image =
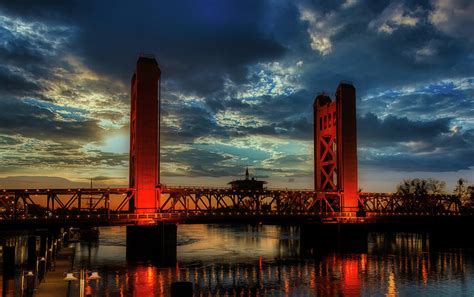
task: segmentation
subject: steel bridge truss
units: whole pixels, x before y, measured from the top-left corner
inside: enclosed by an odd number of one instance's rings
[[[227,189],[214,189],[190,187],[186,188],[161,188],[161,203],[157,213],[165,213],[195,211],[211,211],[218,210],[222,212],[243,211],[251,213],[271,212],[276,213],[305,212],[334,213],[339,211],[341,195],[335,192],[318,193],[311,191],[279,190],[246,191]],[[134,200],[134,189],[128,188],[105,189],[34,189],[6,190],[0,191],[0,213],[5,217],[15,217],[28,214],[38,215],[51,214],[106,213],[115,213],[128,212],[129,203]]]
[[[162,188],[160,208],[155,211],[159,213],[202,212],[212,212],[217,210],[221,213],[243,212],[252,214],[263,213],[283,214],[290,213],[307,213],[332,214],[339,213],[342,193],[336,192],[317,192],[305,190],[266,190],[254,191],[189,187]],[[38,215],[96,213],[94,214],[127,213],[129,204],[134,202],[134,189],[128,188],[109,188],[105,189],[38,189],[0,190],[0,217],[11,218],[28,215]],[[359,198],[360,211],[371,213],[458,213],[464,211],[460,199],[454,195],[427,195],[419,196],[388,193],[360,193]]]
[[[365,212],[384,213],[428,213],[432,214],[443,213],[458,213],[464,211],[460,198],[456,195],[440,194],[418,195],[411,194],[407,195],[394,193],[359,193],[359,202]]]
[[[112,189],[109,188],[105,189],[36,189],[4,190],[0,191],[0,214],[4,217],[14,217],[28,215],[42,215],[78,213],[84,212],[107,213],[111,211],[122,211],[125,207],[126,202],[133,196],[133,189],[124,188]],[[121,201],[112,209],[111,202]]]
[[[191,211],[207,211],[211,210],[228,211],[265,212],[283,213],[296,212],[334,213],[340,211],[340,203],[341,195],[336,192],[317,193],[312,191],[284,190],[265,190],[255,191],[224,189],[184,188],[176,188],[172,189],[164,189],[165,196],[161,205],[160,212]]]

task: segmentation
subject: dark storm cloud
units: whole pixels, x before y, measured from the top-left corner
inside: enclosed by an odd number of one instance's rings
[[[474,149],[469,150],[456,150],[452,152],[445,152],[441,154],[425,155],[415,155],[408,153],[400,153],[389,155],[374,155],[367,159],[359,160],[362,165],[377,167],[381,169],[409,172],[446,172],[464,170],[469,170],[474,164],[471,160],[474,153]]]
[[[234,176],[240,174],[241,169],[234,166],[225,166],[222,161],[228,161],[232,159],[232,156],[200,149],[188,149],[186,150],[166,150],[162,155],[161,160],[166,163],[174,163],[178,165],[177,172],[171,172],[165,171],[161,174],[168,176],[187,176],[196,177],[209,176],[213,177],[230,176]]]
[[[333,35],[327,36],[332,45],[332,51],[322,59],[320,54],[308,46],[304,59],[313,66],[308,72],[312,74],[303,76],[305,86],[310,86],[333,93],[336,83],[341,80],[349,80],[354,82],[360,95],[364,95],[373,89],[383,89],[396,87],[415,82],[432,81],[442,78],[472,75],[473,59],[465,59],[470,55],[471,47],[463,40],[444,33],[432,25],[428,19],[431,7],[430,2],[390,1],[358,1],[349,9],[343,9],[339,6],[333,7],[326,14],[319,13],[317,19],[319,26],[327,26],[327,31],[319,32],[306,23],[305,27],[308,31],[325,36],[331,31]],[[401,18],[410,15],[417,20],[415,25],[394,25],[392,20],[385,20],[392,25],[393,33],[379,32],[376,25],[370,26],[371,22],[381,16],[384,10],[388,9],[391,3],[399,4]],[[311,2],[304,5],[308,10],[319,12],[318,1],[315,8]],[[304,37],[310,43],[308,32]]]
[[[221,88],[223,78],[227,75],[237,80],[245,74],[245,66],[252,63],[281,57],[286,49],[259,28],[259,20],[265,11],[262,2],[244,1],[225,2],[209,0],[200,2],[190,1],[169,2],[165,5],[152,1],[126,4],[115,8],[113,14],[109,14],[110,3],[93,1],[87,5],[87,13],[79,17],[81,32],[78,39],[84,56],[98,69],[116,75],[122,73],[128,81],[131,63],[123,63],[141,51],[156,53],[166,79],[176,81],[180,90],[204,95]],[[100,27],[89,19],[100,20]],[[123,22],[130,18],[132,22]]]
[[[458,87],[451,82],[447,82],[440,85],[421,87],[418,91],[406,93],[381,94],[359,104],[359,111],[362,113],[372,112],[373,113],[389,113],[400,114],[410,118],[419,118],[450,117],[460,119],[469,119],[472,115],[474,111],[474,89],[470,88],[462,90],[455,88]],[[472,79],[464,81],[472,85]]]
[[[380,146],[384,144],[390,145],[397,142],[418,141],[428,141],[444,133],[449,133],[451,119],[447,118],[444,118],[426,122],[410,120],[405,117],[398,117],[393,115],[389,115],[383,119],[379,119],[375,114],[369,113],[358,119],[358,137],[360,140],[360,144],[366,146]]]
[[[104,75],[104,80],[92,80],[78,87],[60,89],[60,96],[77,102],[85,97],[112,97],[113,90],[103,96],[92,95],[110,87],[109,82],[116,78],[128,86],[138,52],[155,53],[162,69],[163,118],[162,133],[164,161],[178,165],[180,170],[168,175],[219,176],[236,174],[229,165],[236,161],[229,154],[192,148],[195,141],[208,138],[225,143],[251,135],[295,141],[295,147],[312,139],[312,102],[315,94],[323,90],[333,95],[339,80],[351,80],[356,85],[360,115],[358,126],[362,164],[405,170],[458,170],[472,166],[472,124],[469,120],[473,111],[473,88],[460,90],[458,84],[449,90],[431,89],[424,92],[373,95],[387,90],[473,76],[474,62],[472,55],[472,4],[463,0],[449,1],[276,1],[229,1],[207,0],[122,2],[110,1],[1,1],[0,12],[12,20],[29,21],[40,35],[16,34],[0,26],[0,58],[3,64],[0,68],[0,109],[5,120],[0,125],[0,133],[63,142],[89,142],[98,140],[102,132],[97,119],[123,124],[121,105],[114,110],[91,111],[84,119],[60,119],[57,111],[13,100],[19,98],[49,99],[43,93],[38,81],[57,79],[52,70],[57,65],[74,74],[77,66],[57,61],[67,53],[79,58],[87,68]],[[286,84],[281,93],[264,94],[252,89],[252,84],[261,81],[271,84],[277,83],[259,75],[266,70],[271,78],[277,70],[261,68],[269,62],[280,62],[280,70],[299,64],[294,79],[286,80],[292,74],[285,72],[278,78]],[[123,166],[125,156],[91,151],[81,161],[99,165],[102,157],[107,166]],[[266,160],[276,166],[301,166],[306,162],[297,155],[290,155]],[[71,148],[67,153],[63,143],[58,148],[48,147],[52,154],[77,162],[69,152],[78,152],[80,148]],[[283,168],[265,169],[276,174],[309,174],[300,167],[290,172]],[[46,156],[38,163],[58,162],[67,166],[69,161]],[[1,138],[0,143],[16,145],[11,139]],[[238,96],[245,92],[258,94],[251,98]],[[114,101],[128,100],[128,94],[122,94]],[[175,150],[168,148],[184,144],[187,149]],[[216,116],[224,114],[221,123]],[[62,44],[60,51],[55,45]]]
[[[188,145],[198,138],[207,136],[225,140],[253,135],[260,135],[296,139],[309,140],[312,134],[312,123],[308,120],[311,110],[312,96],[305,91],[301,91],[289,96],[279,96],[275,97],[267,96],[258,97],[259,104],[251,104],[235,98],[220,100],[216,98],[211,98],[202,104],[189,105],[185,104],[179,104],[179,98],[172,96],[167,97],[162,103],[163,113],[162,138],[164,143],[171,144],[179,143]],[[262,120],[269,123],[265,125],[246,125],[220,126],[213,116],[220,111],[234,111],[249,119]]]
[[[14,95],[18,96],[35,94],[40,88],[36,83],[31,81],[27,79],[23,76],[21,74],[12,72],[11,70],[4,66],[0,66],[0,96],[10,96]]]
[[[42,1],[28,0],[3,0],[0,4],[0,8],[5,11],[11,14],[24,17],[28,19],[39,19],[53,20],[64,19],[68,16],[70,17],[74,11],[73,8],[76,7],[76,3],[81,1],[44,0]]]
[[[117,6],[114,1],[84,1],[67,4],[48,3],[44,6],[33,1],[31,7],[25,3],[9,2],[3,3],[3,8],[17,15],[49,21],[54,20],[78,27],[78,35],[71,49],[87,59],[88,64],[95,70],[121,79],[128,82],[133,64],[133,58],[140,52],[156,53],[166,80],[174,80],[179,90],[204,95],[217,91],[223,86],[223,78],[227,76],[238,82],[245,78],[246,66],[253,63],[280,58],[286,51],[285,47],[272,38],[271,34],[263,31],[260,21],[264,16],[266,7],[264,2],[254,1],[190,1],[164,2],[146,1],[138,3],[124,2]]]
[[[0,59],[4,67],[8,66],[41,79],[50,79],[51,66],[53,66],[57,60],[56,54],[61,50],[61,47],[66,45],[69,38],[74,34],[74,29],[66,22],[62,23],[52,22],[47,18],[33,18],[29,19],[22,15],[10,15],[4,6],[9,4],[1,2],[0,5],[0,38],[2,42],[0,45]]]
[[[285,139],[302,140],[311,140],[313,133],[313,126],[306,117],[299,117],[301,118],[287,119],[277,123],[255,127],[240,127],[235,129],[232,136],[237,137],[243,137],[248,135],[252,135],[271,136]]]
[[[375,166],[383,168],[405,171],[455,171],[467,169],[474,165],[474,129],[464,131],[461,127],[453,131],[450,127],[451,119],[445,118],[429,121],[414,121],[390,115],[384,119],[380,119],[372,114],[368,114],[358,120],[359,159],[363,165]]]
[[[223,129],[218,127],[213,119],[213,116],[205,109],[199,106],[194,106],[175,104],[170,104],[163,107],[163,111],[162,118],[165,119],[162,125],[161,135],[163,142],[168,145],[177,144],[191,144],[197,139],[204,136],[223,138],[228,137],[228,132]]]
[[[0,102],[0,109],[2,112],[2,119],[0,122],[0,133],[10,135],[17,135],[44,140],[53,140],[57,142],[71,141],[82,142],[87,142],[96,140],[103,131],[103,129],[99,127],[97,122],[92,120],[76,121],[68,121],[57,119],[57,115],[52,111],[32,105],[18,99],[7,99],[3,98]]]
[[[312,127],[311,120],[313,95],[304,90],[302,90],[290,95],[270,96],[267,95],[253,98],[258,104],[248,102],[235,98],[231,98],[227,100],[220,100],[217,98],[211,98],[205,103],[212,113],[217,113],[223,111],[234,111],[240,114],[247,119],[255,119],[255,121],[263,121],[269,124],[259,125],[235,125],[231,127],[224,127],[229,133],[228,135],[234,137],[243,137],[249,135],[258,135],[271,136],[302,140],[309,140],[312,134]],[[215,122],[210,121],[209,125],[216,125]]]
[[[468,39],[469,41],[473,42],[474,30],[472,14],[474,14],[474,2],[467,0],[451,0],[449,1],[437,0],[432,1],[433,10],[430,14],[430,21],[441,31],[449,35],[455,36],[455,37]]]

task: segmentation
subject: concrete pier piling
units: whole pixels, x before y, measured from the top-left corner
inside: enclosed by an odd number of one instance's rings
[[[171,267],[176,265],[177,237],[177,224],[171,224],[161,223],[154,225],[141,225],[127,226],[126,235],[126,246],[127,244],[126,255],[128,260],[137,261],[153,261],[158,265],[164,267]]]
[[[344,252],[367,252],[367,226],[362,223],[313,223],[311,224],[303,224],[300,228],[300,242],[302,250],[309,248],[315,248],[318,250],[328,250]]]
[[[3,277],[6,278],[13,277],[15,272],[15,246],[13,246],[3,245],[2,249],[3,267]]]
[[[173,282],[171,285],[171,297],[192,297],[193,295],[193,284],[190,282]]]
[[[28,270],[35,272],[36,272],[37,254],[37,240],[36,236],[33,235],[28,237],[27,244],[27,266]]]

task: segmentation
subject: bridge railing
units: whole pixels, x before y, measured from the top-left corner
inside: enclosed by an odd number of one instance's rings
[[[362,209],[367,212],[378,213],[428,213],[432,214],[439,213],[464,213],[473,211],[470,208],[463,205],[460,199],[457,195],[441,194],[426,194],[422,195],[389,193],[360,193],[359,198]]]
[[[357,218],[357,214],[352,212],[328,213],[304,212],[273,213],[236,211],[231,213],[227,212],[213,211],[181,211],[179,212],[155,213],[121,213],[99,214],[70,214],[30,215],[21,215],[16,217],[10,216],[0,218],[0,222],[15,221],[13,222],[46,221],[67,223],[76,222],[121,222],[126,223],[131,221],[144,220],[158,220],[162,221],[171,220],[208,218],[217,219],[224,219],[228,218],[237,219],[241,218],[245,219],[254,218],[284,218],[288,219],[295,218],[326,218],[330,219],[339,218]]]
[[[239,190],[225,188],[221,189],[196,187],[192,188],[183,188],[162,188],[161,204],[157,212],[202,211],[211,211],[218,210],[226,212],[238,211],[259,212],[273,212],[280,213],[293,211],[308,212],[329,212],[334,213],[339,211],[340,201],[340,193],[335,192],[319,193],[313,191],[299,190],[270,190],[266,189],[253,191]],[[25,214],[45,215],[52,214],[101,213],[127,211],[129,202],[133,204],[134,190],[129,188],[109,188],[103,189],[25,189],[0,191],[0,213],[15,217]]]
[[[298,213],[330,213],[336,216],[340,213],[341,192],[318,192],[307,190],[287,190],[263,189],[259,191],[238,190],[227,188],[182,187],[162,187],[161,206],[157,209],[157,213],[199,213],[220,212],[228,214],[235,213],[273,213],[277,214]],[[128,204],[133,202],[135,190],[130,188],[98,188],[96,189],[32,189],[0,190],[0,217],[7,218],[18,218],[22,216],[85,215],[101,216],[128,212]],[[452,195],[402,195],[391,193],[360,193],[359,197],[360,207],[359,215],[364,214],[370,215],[374,213],[387,214],[418,214],[469,213],[474,212],[471,208],[462,205],[459,197]]]

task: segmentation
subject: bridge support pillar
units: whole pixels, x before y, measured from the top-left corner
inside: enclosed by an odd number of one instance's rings
[[[314,249],[318,251],[333,250],[344,252],[367,252],[367,226],[362,223],[312,223],[312,224],[303,224],[300,229],[300,244],[303,251],[310,249]]]
[[[46,271],[46,267],[48,259],[49,260],[47,256],[48,242],[48,233],[43,231],[40,235],[40,243],[39,252],[38,259],[39,257],[38,268],[38,277],[39,281],[43,281]]]
[[[439,219],[435,222],[434,218],[425,228],[428,232],[429,240],[429,247],[434,250],[446,248],[474,248],[474,238],[467,233],[466,227],[472,225],[472,219],[468,217],[457,216]]]
[[[15,264],[15,247],[13,246],[3,245],[2,250],[3,256],[2,254],[3,262],[3,273],[4,277],[12,277],[14,276]]]
[[[159,266],[166,267],[171,267],[176,265],[177,245],[177,224],[171,224],[161,223],[156,225],[141,225],[127,226],[126,233],[126,255],[128,260],[137,261],[155,261]]]
[[[143,55],[138,58],[135,72],[132,78],[131,87],[130,139],[130,153],[129,182],[130,188],[134,188],[135,190],[132,208],[135,213],[155,213],[160,206],[160,140],[159,136],[160,130],[160,85],[161,71],[155,58]]]
[[[341,211],[346,212],[355,212],[359,210],[358,195],[358,175],[357,152],[356,113],[356,92],[354,86],[349,83],[341,82],[338,87],[336,93],[336,97],[334,101],[328,96],[324,94],[317,95],[313,105],[314,111],[314,185],[316,191],[325,192],[341,192]]]
[[[36,273],[37,252],[37,241],[36,236],[29,236],[27,242],[27,264],[28,270],[33,271],[33,273]]]
[[[3,296],[14,296],[15,292],[14,278],[15,272],[15,246],[11,246],[4,244],[2,248],[3,268],[2,286]]]

